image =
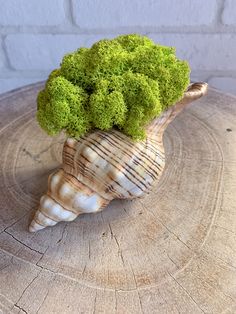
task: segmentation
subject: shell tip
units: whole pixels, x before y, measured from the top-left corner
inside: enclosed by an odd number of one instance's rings
[[[39,224],[34,220],[33,220],[29,226],[28,230],[30,231],[28,232],[34,233],[32,232],[36,232],[45,228],[45,227]]]

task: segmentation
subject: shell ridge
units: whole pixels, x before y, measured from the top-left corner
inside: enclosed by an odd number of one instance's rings
[[[63,203],[63,205],[60,204],[60,205],[62,208],[64,210],[74,214],[78,215],[78,212],[74,211],[71,209],[66,208]],[[45,194],[49,196],[47,197],[49,197],[56,203],[58,203],[58,200],[53,197],[51,193],[49,194]]]
[[[163,156],[161,151],[160,151],[147,140],[146,145],[148,149],[148,150],[152,151],[155,155],[158,155],[159,159],[164,161],[164,156]]]
[[[144,141],[135,143],[136,148],[139,152],[144,150],[145,148],[147,139]],[[152,150],[151,151],[154,155],[154,156],[156,155],[156,151],[155,147],[151,145],[152,146],[148,147],[148,150]],[[122,136],[121,138],[120,136],[116,134],[116,136],[122,140]],[[140,148],[140,144],[142,147],[143,148]],[[163,158],[162,155],[161,157]],[[148,139],[149,141],[149,138]]]
[[[56,222],[59,222],[59,220],[55,220],[55,218],[48,215],[48,213],[46,213],[43,211],[42,210],[40,206],[38,209],[38,211],[42,214],[47,218],[52,220]]]
[[[64,150],[67,150],[66,154],[70,156],[69,157],[70,161],[69,162],[68,158],[64,158],[64,165],[67,165],[67,167],[64,166],[63,169],[68,173],[72,175],[77,179],[83,183],[87,182],[86,183],[85,185],[86,185],[91,189],[90,185],[88,185],[88,181],[90,181],[90,177],[94,178],[98,178],[98,180],[96,181],[103,182],[103,185],[108,186],[108,185],[102,176],[98,176],[98,172],[94,170],[93,170],[86,166],[85,162],[82,162],[81,157],[86,160],[89,165],[91,163],[90,162],[80,151],[80,155],[74,153],[74,154],[70,153],[69,149],[76,152],[76,149],[69,146],[70,145],[65,145]],[[87,179],[89,180],[84,180],[85,177],[89,178]],[[115,190],[114,193],[116,192]]]
[[[64,172],[74,177],[74,179],[79,181],[82,184],[90,189],[92,192],[97,193],[103,198],[110,202],[111,198],[107,198],[108,195],[106,194],[100,193],[100,191],[94,191],[92,187],[91,181],[90,178],[89,180],[90,176],[88,176],[88,180],[82,180],[75,175],[75,174],[70,171],[70,169],[66,168],[64,169],[63,167]],[[97,174],[93,171],[89,169],[88,168],[88,173],[89,171],[92,177],[93,176]],[[80,167],[85,167],[87,168],[84,164],[80,165],[78,166]],[[81,178],[84,179],[84,176]],[[107,183],[107,187],[109,186]],[[76,163],[78,164],[77,160]]]
[[[140,180],[137,176],[137,170],[132,168],[133,173],[128,171],[127,167],[131,167],[130,165],[126,163],[126,167],[122,166],[121,168],[116,166],[120,166],[120,160],[121,159],[117,160],[116,159],[111,157],[112,153],[108,154],[107,155],[107,151],[110,151],[108,147],[107,148],[108,143],[106,141],[102,141],[102,143],[100,143],[100,137],[97,131],[92,136],[86,137],[85,141],[87,141],[90,146],[90,149],[94,151],[102,160],[107,160],[105,161],[109,162],[110,168],[114,167],[114,172],[119,171],[122,175],[122,176],[127,178],[119,179],[122,181],[120,185],[125,191],[125,195],[124,192],[120,195],[115,196],[118,198],[130,198],[130,189],[134,187],[134,188],[139,189],[143,194],[144,189],[137,182],[133,181],[136,180],[142,184],[144,186],[145,184],[143,180],[146,178],[142,178],[142,179],[141,183]],[[112,181],[112,182],[115,183],[114,177]],[[109,191],[108,187],[105,192]],[[147,186],[147,184],[145,188],[146,190]],[[110,161],[113,159],[113,162]],[[104,171],[104,169],[101,170]],[[109,175],[108,178],[110,178]],[[123,188],[126,187],[126,189]],[[117,185],[116,188],[117,190]]]
[[[99,146],[94,143],[94,140],[93,143],[91,139],[87,141],[92,144],[99,149],[100,152],[104,154],[104,155],[109,157],[115,162],[119,162],[119,158],[118,161],[115,157],[115,153],[114,155],[109,149],[104,146],[101,145]],[[123,163],[124,165],[129,167],[130,169],[129,171],[126,167],[125,170],[129,172],[132,177],[133,177],[146,188],[148,187],[133,174],[137,174],[141,179],[144,179],[135,169],[130,166],[127,162],[123,161]],[[113,156],[106,154],[106,153],[101,147],[101,146],[107,150],[111,154],[113,154]],[[112,165],[115,167],[116,167],[113,163]]]
[[[95,144],[96,145],[92,144],[94,145],[90,145],[89,148],[95,152],[98,156],[104,160],[106,158],[100,154],[103,153],[100,147]],[[132,184],[137,185],[137,183],[128,176],[126,175],[128,174],[124,174],[131,183],[132,181]],[[118,163],[117,165],[113,163],[110,162],[109,164],[118,169],[116,170],[122,170],[122,168],[119,168],[116,166],[120,164]],[[130,175],[136,180],[138,180],[135,176],[134,177],[132,173]],[[85,140],[89,143],[87,144],[91,144],[87,139]],[[96,170],[96,176],[98,176],[98,172]],[[95,149],[95,146],[99,151],[100,149],[100,152]],[[127,192],[127,188],[125,191]],[[95,134],[92,135],[95,136]],[[104,169],[101,170],[104,171]]]
[[[128,180],[129,181],[134,185],[138,186],[142,191],[142,187],[141,189],[140,186],[134,181],[124,172],[123,174]],[[110,163],[110,165],[111,165],[115,168],[119,170],[120,170],[118,167],[113,164]],[[102,155],[97,152],[97,153],[102,159]],[[135,177],[134,177],[131,173],[131,176],[135,179],[137,178]],[[127,169],[125,170],[128,172],[129,172]],[[93,148],[90,149],[94,150],[96,152]]]
[[[105,186],[108,191],[110,191],[111,189],[110,184],[108,184],[105,177],[104,176],[100,176],[96,170],[97,169],[93,170],[85,165],[82,161],[82,160],[79,161],[75,160],[76,165],[77,165],[76,169],[78,174],[76,176],[73,172],[72,173],[70,168],[71,166],[67,163],[68,167],[64,167],[65,172],[70,173],[68,174],[72,175],[83,184],[85,185],[92,190],[92,186],[96,183],[97,190],[100,195],[104,198],[107,198],[107,193],[101,193]],[[112,193],[114,196],[119,197],[119,195],[116,190],[112,188]],[[83,171],[84,169],[84,173],[83,175],[79,172],[82,170]],[[92,181],[91,182],[91,177],[96,180]],[[125,189],[122,187],[121,185],[122,189]],[[81,157],[83,158],[82,154]]]
[[[138,164],[143,167],[145,171],[147,171],[151,176],[153,171],[151,171],[147,168],[149,166],[145,161],[149,160],[152,164],[153,165],[155,166],[155,163],[153,159],[151,160],[149,159],[147,154],[145,152],[137,151],[137,154],[135,154],[135,158],[134,163],[135,161],[137,166]],[[119,147],[121,151],[131,158],[132,158],[132,154],[131,156],[129,151],[129,154],[124,148],[122,149],[118,146],[116,145],[120,144],[116,141],[115,141],[113,137],[109,136],[109,139],[107,138],[108,136],[104,136],[99,133],[99,136],[103,139],[110,143],[113,141],[114,142],[113,145],[117,148],[119,149]],[[139,155],[144,156],[142,157],[146,157],[142,159],[141,159]],[[138,159],[138,162],[135,160]],[[145,167],[146,165],[147,167]]]
[[[149,161],[154,164],[155,162],[156,157],[156,153],[152,150],[153,156],[153,158],[150,158],[146,152],[144,156],[143,151],[148,151],[150,154],[150,149],[147,149],[146,145],[145,143],[147,142],[142,141],[144,142],[139,142],[134,146],[133,147],[141,156],[145,157],[146,160]],[[115,134],[114,136],[119,138],[119,135]],[[121,139],[122,141],[122,138]]]

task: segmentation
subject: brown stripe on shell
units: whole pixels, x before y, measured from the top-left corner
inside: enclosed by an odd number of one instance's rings
[[[78,161],[77,160],[73,160],[73,166],[75,162],[77,166],[76,169],[77,170],[81,171],[79,172],[80,176],[77,176],[77,180],[79,180],[79,182],[82,178],[84,182],[86,178],[90,181],[91,181],[92,184],[96,184],[96,182],[91,180],[91,178],[96,178],[97,174],[97,172],[92,170],[91,168],[87,167],[83,161],[82,160]],[[67,167],[64,167],[64,170],[68,172],[69,174],[73,175],[73,171],[72,173],[69,169],[69,172]],[[107,182],[106,181],[101,179],[101,182],[104,181],[104,185],[107,186],[109,185],[105,183]],[[71,163],[67,162],[67,164],[70,168],[71,164]],[[81,159],[85,159],[83,155],[81,155],[79,156],[83,158]],[[87,159],[86,160],[87,162]]]
[[[172,107],[161,115],[161,116],[153,120],[146,130],[147,133],[149,138],[158,138],[162,139],[162,136],[166,126],[170,121],[173,109],[174,106]]]
[[[47,227],[47,225],[43,224],[42,220],[40,223],[38,220],[36,216],[34,216],[33,222],[34,221],[38,224],[43,227]]]
[[[80,181],[81,180],[89,187],[95,184],[98,188],[99,184],[97,184],[102,182],[104,187],[106,187],[105,191],[101,189],[96,192],[100,193],[102,197],[106,198],[107,196],[107,191],[112,191],[113,196],[117,198],[123,197],[123,193],[127,194],[126,198],[127,197],[131,196],[131,193],[128,191],[113,178],[113,182],[117,184],[123,191],[122,194],[117,191],[114,187],[107,183],[107,182],[111,182],[106,180],[106,177],[100,176],[98,175],[99,171],[94,171],[90,168],[92,167],[87,167],[83,161],[75,159],[75,155],[73,161],[73,166],[75,162],[78,167],[77,170],[81,171],[77,174],[77,179]],[[71,163],[66,160],[64,164],[69,166],[69,168],[65,167],[64,166],[64,170],[68,172],[73,175],[75,175],[70,171]],[[66,147],[72,150],[74,150],[73,148],[69,146],[65,146],[65,150],[67,148]],[[80,153],[79,156],[83,158],[84,158],[84,156]],[[89,183],[85,180],[83,180],[87,178],[90,183]],[[91,161],[87,162],[91,165]],[[98,168],[100,168],[96,165],[92,165],[95,166]],[[95,178],[97,182],[94,181]],[[102,193],[105,192],[105,195]],[[80,175],[79,177],[78,175],[79,173]],[[93,181],[91,179],[92,177]]]
[[[140,142],[137,143],[133,144],[132,145],[132,150],[134,150],[148,161],[150,161],[152,163],[154,162],[155,165],[158,169],[158,165],[160,167],[159,170],[162,168],[160,164],[158,164],[155,158],[151,158],[144,152],[147,151],[147,147],[145,147],[144,143]],[[111,132],[113,136],[118,139],[120,143],[122,143],[126,144],[128,149],[130,148],[130,142],[126,141],[123,140],[122,137],[117,134],[119,132],[113,133],[115,132]],[[142,148],[138,147],[139,144],[139,147],[141,144]],[[154,153],[154,154],[156,158],[156,153]],[[134,152],[131,151],[132,155]]]
[[[145,191],[126,174],[124,170],[123,174],[130,182],[137,186],[140,190]],[[99,147],[99,146],[92,144],[94,145],[92,146],[88,147],[92,150],[102,158],[104,159],[102,155],[95,150],[93,146],[95,146],[96,147],[102,152],[101,148],[100,150]],[[117,165],[113,163],[109,162],[110,166],[111,165],[118,170],[123,170],[119,168],[120,164],[118,163]],[[130,173],[131,176],[142,184],[146,189],[146,185],[142,182],[141,182],[135,177],[131,174],[129,170],[125,169],[126,171]]]
[[[165,158],[162,153],[162,152],[158,150],[155,146],[152,145],[148,139],[146,141],[146,147],[150,150],[154,152],[152,153],[154,153],[158,156],[159,160],[160,158],[163,162]]]
[[[138,142],[134,144],[137,144],[131,147],[133,148],[139,152],[141,154],[143,154],[143,151],[149,150],[150,151],[149,147],[147,147],[146,142]],[[112,132],[113,135],[120,140],[120,141],[125,142],[122,138],[123,133],[122,135],[121,133],[117,134],[118,132],[115,133],[115,134]],[[151,152],[155,155],[159,157],[159,155],[157,149],[155,150],[152,149]],[[155,164],[156,162],[157,164],[160,168],[159,170],[163,169],[161,168],[163,167],[159,164],[158,164],[156,159],[154,158],[150,160],[155,160]],[[147,156],[149,155],[146,155],[145,158],[149,160]],[[161,160],[164,161],[163,156],[162,156]],[[138,146],[140,146],[143,148],[138,148]],[[130,144],[129,142],[128,145]]]
[[[122,141],[126,141],[124,140],[128,141],[127,140],[123,134],[119,132],[119,135],[118,132],[117,133],[116,131],[115,136],[118,138]],[[142,146],[143,149],[147,148],[146,145],[146,141],[143,141],[135,143],[137,145],[135,145],[137,148],[138,150],[138,146]],[[156,148],[155,148],[151,150],[155,155],[159,152],[156,151]],[[129,142],[128,142],[129,144],[131,143]],[[142,151],[141,148],[140,151]],[[161,156],[162,158],[164,157],[162,156]],[[113,130],[112,133],[114,132]]]
[[[122,162],[118,159],[114,157],[116,157],[114,153],[111,150],[100,143],[100,146],[99,143],[95,140],[97,139],[88,138],[84,139],[89,143],[93,144],[104,156],[108,157],[115,162]],[[142,180],[145,180],[145,178],[144,178],[138,173],[128,164],[123,160],[122,159],[123,164],[128,167],[124,169],[135,179],[146,188],[147,188],[147,186]],[[110,164],[114,166],[115,168],[119,169],[116,165],[116,164],[110,162]],[[135,184],[137,183],[133,182],[124,172],[124,174],[129,180]],[[138,179],[136,175],[137,175],[142,178],[140,179]],[[105,158],[105,160],[106,160],[108,161],[109,160]],[[99,153],[96,151],[95,149],[96,153]],[[111,154],[107,154],[107,152],[109,153]],[[101,149],[104,148],[105,150]],[[90,148],[92,149],[91,146]],[[128,168],[130,169],[129,171]]]
[[[113,137],[110,133],[104,134],[100,134],[103,132],[98,132],[97,134],[104,140],[108,142],[115,147],[118,148],[125,154],[129,157],[132,158],[132,154],[126,150],[124,149],[122,149],[122,143],[120,140],[119,142],[114,139],[114,135]],[[141,165],[144,169],[146,171],[154,178],[152,179],[156,179],[156,177],[153,173],[155,170],[151,168],[151,169],[144,167],[149,165],[145,162],[147,154],[146,156],[143,155],[144,158],[142,159],[137,155],[141,153],[137,150],[137,154],[135,154],[135,156],[134,163]],[[153,160],[151,161],[152,165],[155,165],[155,160]],[[136,160],[137,158],[139,161],[138,163]],[[153,171],[150,171],[151,170]]]
[[[159,174],[163,167],[163,164],[162,166],[157,164],[157,161],[153,158],[151,161],[151,166],[149,162],[149,167],[148,171],[146,168],[145,172],[151,177],[149,178],[155,179]],[[152,182],[150,181],[145,184],[143,183],[146,182],[146,178],[144,178],[141,176],[140,176],[144,182],[142,180],[141,183],[145,188],[145,190],[140,185],[133,181],[130,177],[126,175],[126,177],[129,181],[140,189],[140,191],[145,191],[151,184]],[[91,149],[102,158],[106,160],[108,159],[103,156],[96,150],[102,147],[98,147],[97,143],[101,144],[96,139],[94,144],[97,149],[95,149],[91,147],[89,148]],[[87,145],[83,145],[82,149],[80,146],[81,146],[80,143],[84,141],[84,138],[83,138],[78,141],[77,142],[77,147],[81,149],[77,150],[80,151]],[[81,167],[80,166],[81,170],[79,171],[83,171],[84,170],[84,174],[89,180],[89,176],[86,175],[86,170],[88,173],[88,169],[84,169],[84,165],[80,163]],[[131,173],[130,171],[130,175],[133,176],[135,180],[139,180],[140,181],[137,177],[137,172],[136,174],[135,169],[131,168],[134,173],[135,171],[135,175],[134,177],[132,171]],[[111,191],[111,189],[116,190],[110,185],[106,187],[106,192]],[[136,163],[138,162],[134,159],[133,161],[140,166],[145,168],[143,164],[142,166],[142,163]],[[145,158],[148,159],[150,162],[150,158],[144,152],[145,156]],[[138,155],[136,153],[135,155],[139,160],[143,160],[144,158],[140,159]],[[97,173],[91,173],[91,170],[90,172],[93,176],[97,177]],[[103,154],[107,155],[101,148],[100,150],[102,153]],[[91,136],[86,137],[88,138],[92,141],[94,141],[94,139],[91,139]],[[143,152],[141,150],[137,150],[138,152],[143,154]],[[125,188],[125,192],[130,194],[128,190],[126,189]],[[81,152],[77,152],[78,154],[78,156],[81,156]],[[117,169],[117,166],[112,163],[113,167],[116,167]],[[154,170],[152,167],[154,166],[156,168],[158,168]],[[101,179],[103,178],[99,177],[99,181],[103,180]],[[131,167],[127,164],[126,162],[126,166]],[[119,183],[117,181],[116,180],[115,184]],[[123,196],[119,194],[118,197],[119,197]],[[113,158],[115,161],[116,163],[117,161],[117,160]],[[119,184],[120,189],[122,186]],[[95,132],[96,135],[99,132]],[[113,137],[112,140],[115,140]],[[71,146],[68,147],[71,149]],[[153,153],[156,155],[156,152]],[[82,157],[86,158],[85,156]],[[70,164],[72,164],[68,162],[70,161],[67,162]],[[120,170],[119,167],[118,170]]]
[[[60,204],[60,205],[63,209],[64,210],[72,213],[76,215],[78,215],[78,212],[74,211],[71,209],[69,209],[62,205],[61,201]],[[45,195],[47,195],[56,203],[58,203],[58,200],[51,194],[53,193],[48,193]]]
[[[49,214],[43,211],[42,210],[41,206],[40,208],[39,206],[38,211],[42,214],[47,218],[50,219],[55,222],[59,222],[59,220],[55,220],[55,218],[52,218],[52,217],[48,215]]]
[[[78,167],[77,170],[79,169],[81,172],[80,171],[80,176],[79,178],[77,174],[77,178],[78,180],[86,178],[93,183],[97,183],[93,181],[91,181],[91,178],[97,178],[97,181],[99,181],[103,182],[103,183],[109,191],[113,190],[113,196],[114,194],[117,198],[122,194],[117,193],[117,192],[115,189],[111,188],[110,184],[107,184],[107,181],[100,176],[98,178],[98,172],[91,169],[91,167],[87,167],[82,161],[78,161],[77,159],[73,159],[73,166],[75,162]],[[117,183],[124,191],[124,188],[117,182]],[[80,157],[85,158],[81,153],[80,156]],[[68,170],[69,169],[64,167],[64,168],[67,172]],[[71,166],[71,164],[67,162],[65,163]],[[89,162],[87,158],[86,161],[88,161],[89,164],[91,164],[90,161]],[[69,149],[73,149],[72,147],[68,147]],[[96,165],[93,166],[95,166],[98,168],[100,168]],[[89,185],[88,185],[89,187],[91,186]],[[130,194],[129,191],[128,194]],[[70,173],[71,175],[71,170]]]

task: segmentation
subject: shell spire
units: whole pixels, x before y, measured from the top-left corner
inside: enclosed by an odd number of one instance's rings
[[[197,82],[190,85],[185,93],[183,98],[178,102],[174,105],[172,106],[159,117],[155,119],[151,122],[147,128],[147,132],[149,137],[158,138],[161,140],[164,132],[167,127],[182,110],[190,103],[200,98],[206,94],[208,90],[208,84],[204,82]]]
[[[127,136],[114,129],[107,132],[101,131],[96,131],[78,139],[68,138],[64,144],[63,153],[63,163],[61,168],[49,176],[47,193],[41,197],[39,207],[29,227],[29,232],[35,232],[48,226],[52,226],[61,221],[72,221],[79,215],[83,213],[95,213],[104,209],[112,199],[132,199],[141,197],[150,191],[154,182],[158,180],[163,171],[165,164],[165,158],[162,138],[164,131],[168,125],[185,106],[192,101],[198,99],[206,93],[207,89],[207,83],[193,83],[186,92],[183,99],[175,105],[171,107],[159,117],[155,119],[147,128],[147,137],[144,141],[138,142],[134,142]]]

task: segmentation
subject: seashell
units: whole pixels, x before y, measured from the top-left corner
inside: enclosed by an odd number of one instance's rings
[[[98,130],[79,139],[69,138],[65,142],[63,150],[63,163],[61,168],[49,176],[47,193],[41,197],[39,207],[29,227],[29,232],[34,232],[42,229],[48,226],[52,226],[61,221],[72,221],[79,215],[83,213],[95,213],[104,209],[112,199],[132,199],[141,197],[150,192],[152,186],[160,177],[163,171],[165,164],[165,157],[162,139],[164,131],[168,125],[187,104],[203,96],[207,91],[207,83],[193,83],[186,92],[182,100],[175,105],[171,107],[160,116],[152,121],[147,128],[147,137],[144,141],[138,142],[134,142],[127,136],[114,129],[106,132]]]

